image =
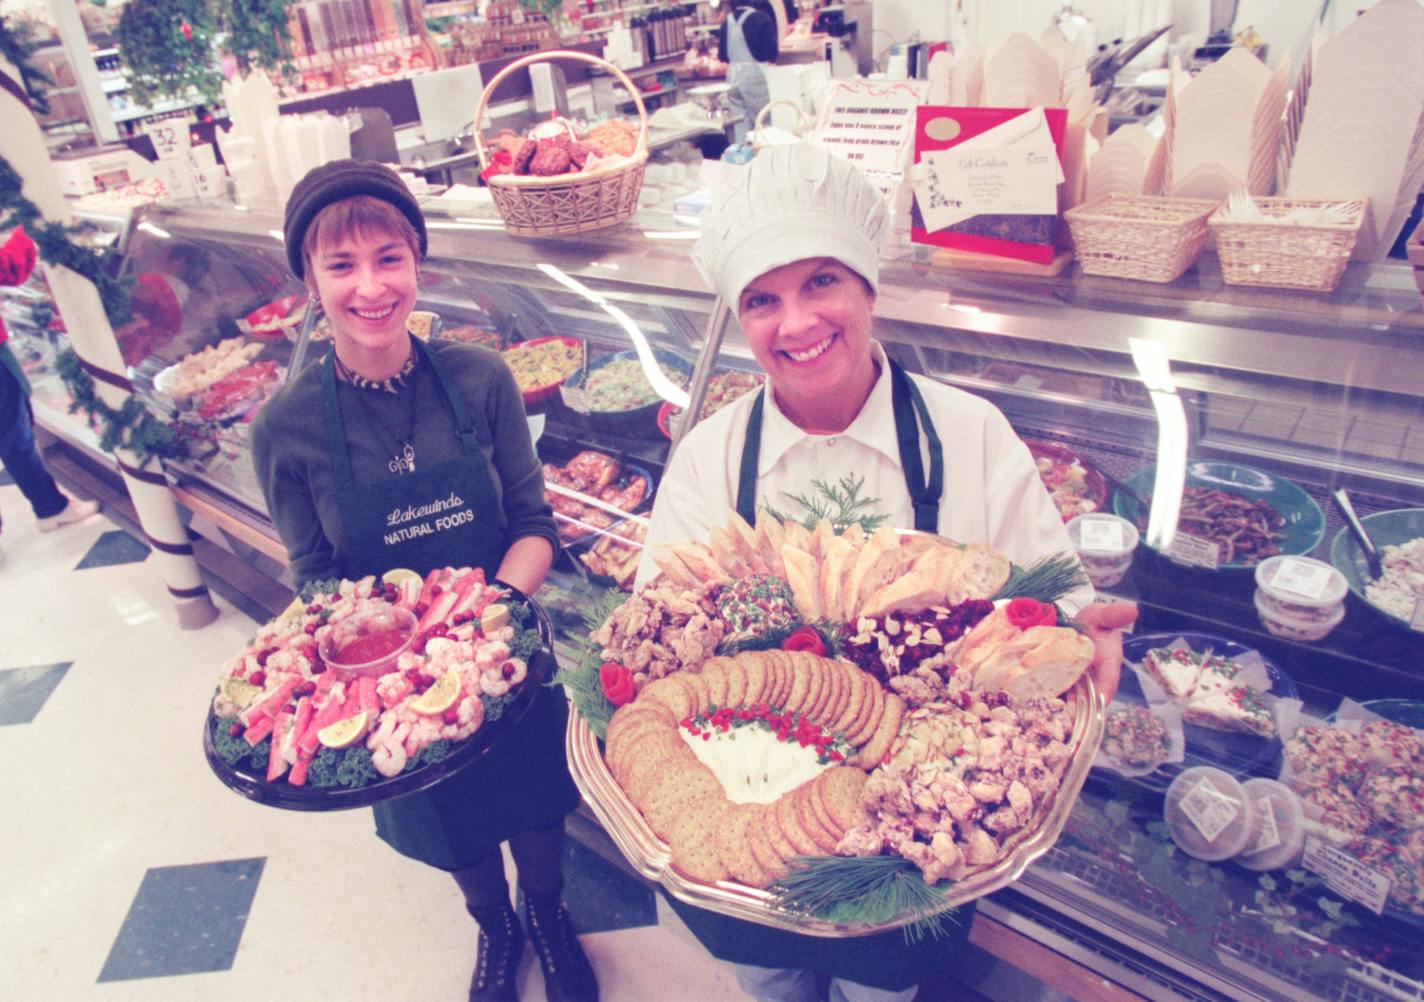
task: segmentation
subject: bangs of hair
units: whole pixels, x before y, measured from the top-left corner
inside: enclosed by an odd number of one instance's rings
[[[349,238],[360,238],[374,232],[396,236],[406,243],[416,261],[420,261],[419,238],[414,228],[402,212],[389,202],[369,195],[357,195],[328,204],[316,215],[307,229],[302,242],[303,257],[309,272],[312,257],[319,248],[339,243]]]

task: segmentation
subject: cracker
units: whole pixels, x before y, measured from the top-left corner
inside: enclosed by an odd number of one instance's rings
[[[800,823],[794,796],[796,791],[790,791],[775,802],[775,819],[781,833],[795,850],[797,855],[809,856],[818,855],[820,851],[816,842]]]
[[[730,659],[719,657],[713,657],[704,662],[699,674],[707,689],[709,705],[720,707],[726,706],[728,687],[728,670],[727,665]]]
[[[794,684],[794,669],[793,662],[788,653],[783,651],[771,652],[776,668],[774,676],[777,683],[773,694],[774,705],[785,710]]]
[[[847,736],[847,742],[858,748],[866,743],[878,728],[880,719],[883,714],[886,691],[879,681],[872,676],[867,675],[869,682],[869,700],[865,709],[862,713],[858,723]]]
[[[724,799],[706,809],[690,808],[680,813],[672,823],[669,839],[671,865],[678,872],[691,879],[711,883],[726,879],[730,874],[720,855],[713,835],[722,814],[731,809],[731,804]]]
[[[793,657],[789,659],[790,663],[789,668],[792,681],[790,689],[785,700],[785,709],[799,712],[803,710],[813,680],[815,676],[802,659]]]
[[[683,686],[689,691],[692,708],[691,715],[695,715],[704,711],[710,705],[710,698],[708,686],[700,674],[687,671],[675,672],[672,677],[678,679]]]
[[[696,765],[696,756],[680,737],[674,736],[681,748],[659,739],[642,749],[627,763],[625,771],[626,780],[622,785],[632,804],[642,812],[665,774]]]
[[[816,781],[810,783],[810,789],[805,798],[817,822],[826,833],[838,843],[845,832],[832,818],[821,796],[820,789],[819,776]]]
[[[670,725],[676,725],[678,719],[666,705],[656,700],[638,700],[617,708],[611,718],[605,736],[605,744],[613,742],[619,731],[632,724],[644,719],[653,719],[664,720]]]
[[[740,660],[734,658],[726,665],[727,684],[726,699],[725,705],[734,709],[742,708],[745,704],[745,696],[747,688],[747,678],[745,669]]]
[[[690,690],[684,686],[675,673],[648,683],[639,695],[638,701],[650,700],[664,704],[672,711],[678,721],[685,719],[692,714],[692,695]]]
[[[833,694],[834,682],[834,674],[830,667],[833,662],[827,659],[812,656],[814,661],[810,668],[819,676],[819,687],[814,690],[814,699],[809,701],[803,712],[809,718],[817,723],[821,722],[823,712]]]
[[[850,733],[852,723],[858,722],[861,713],[869,696],[869,692],[864,683],[869,680],[865,673],[852,666],[846,672],[849,683],[849,692],[842,712],[827,729],[843,736]]]
[[[822,822],[813,809],[811,795],[815,781],[809,781],[800,786],[790,795],[795,807],[801,827],[812,839],[822,854],[833,854],[839,842],[839,836]]]
[[[742,705],[750,707],[764,702],[767,685],[767,664],[761,652],[748,652],[739,656],[738,660],[745,672],[747,680],[745,693],[743,694]]]
[[[768,829],[771,818],[771,809],[764,805],[753,805],[757,810],[747,828],[747,842],[755,861],[767,876],[770,883],[778,880],[787,873],[786,860],[777,850],[771,840]]]
[[[677,816],[694,805],[704,808],[713,803],[725,800],[725,793],[712,771],[698,761],[681,768],[667,770],[648,796],[643,813],[654,833],[666,841]]]
[[[827,667],[832,675],[832,694],[822,709],[820,722],[827,731],[833,731],[832,725],[843,712],[850,695],[851,680],[849,674],[844,669],[844,662],[831,662]]]
[[[606,750],[606,761],[610,771],[619,784],[625,784],[629,767],[636,759],[654,747],[673,747],[669,738],[681,743],[681,739],[676,730],[656,721],[651,721],[635,728],[624,728]]]
[[[763,810],[760,804],[732,804],[719,815],[713,833],[714,841],[720,858],[732,879],[754,887],[764,887],[771,882],[771,878],[755,857],[750,844],[749,825]]]
[[[890,692],[885,694],[884,707],[879,724],[853,761],[858,765],[867,768],[876,768],[890,750],[898,734],[904,710],[904,702],[898,694]]]
[[[861,798],[867,778],[866,773],[854,767],[837,766],[821,774],[816,781],[817,791],[829,817],[838,830],[845,832],[867,821],[868,816],[861,802]]]
[[[766,838],[782,861],[787,863],[798,854],[796,847],[781,829],[778,818],[777,804],[773,803],[766,806],[763,825],[765,829]]]

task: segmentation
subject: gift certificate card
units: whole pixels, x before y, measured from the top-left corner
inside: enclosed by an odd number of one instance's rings
[[[1045,147],[1029,143],[1003,147],[956,148],[924,155],[913,169],[915,191],[927,230],[940,230],[978,215],[1053,215],[1057,210],[1058,162],[1051,141]]]

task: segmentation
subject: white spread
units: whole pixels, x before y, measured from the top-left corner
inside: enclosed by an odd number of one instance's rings
[[[701,762],[709,767],[722,785],[729,800],[735,803],[770,804],[829,767],[820,763],[815,748],[799,746],[795,741],[780,742],[774,733],[760,726],[746,725],[723,732],[714,729],[708,741],[679,727],[679,732]]]

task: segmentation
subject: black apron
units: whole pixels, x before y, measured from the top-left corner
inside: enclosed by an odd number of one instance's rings
[[[765,927],[687,905],[668,896],[669,903],[707,949],[723,961],[772,968],[809,970],[884,990],[899,991],[912,987],[931,975],[951,970],[966,943],[974,912],[973,904],[954,910],[948,936],[908,945],[901,930],[841,939],[810,936]],[[914,529],[936,534],[944,475],[942,446],[919,389],[897,363],[889,359],[893,408],[900,459],[914,510]],[[738,513],[754,526],[756,517],[756,486],[765,395],[765,387],[751,406],[741,460],[736,503]],[[920,448],[920,431],[924,431],[931,469],[926,479]]]
[[[479,566],[491,580],[509,545],[501,522],[495,483],[461,395],[436,355],[414,338],[412,346],[436,377],[463,445],[458,458],[358,485],[354,480],[337,397],[333,351],[323,361],[323,412],[347,547],[337,558],[341,576],[353,579],[403,566],[422,574],[443,566]],[[512,835],[557,824],[578,803],[578,794],[567,768],[564,747],[567,706],[560,690],[542,686],[526,716],[477,762],[429,790],[375,806],[377,834],[400,853],[445,870],[463,869],[477,861]],[[436,515],[399,521],[402,531],[393,531],[392,514],[429,505]]]

